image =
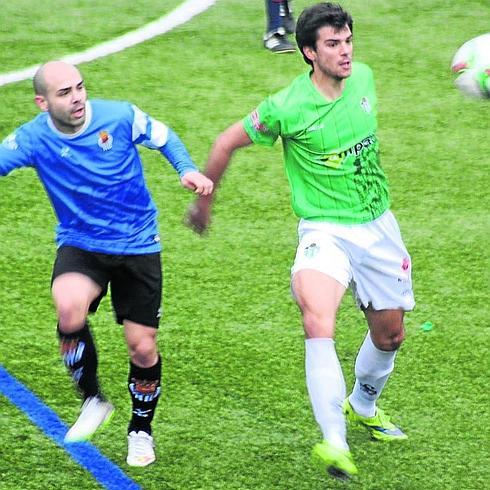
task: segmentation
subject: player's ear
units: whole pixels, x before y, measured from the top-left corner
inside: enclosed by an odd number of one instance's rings
[[[46,112],[48,111],[48,104],[44,96],[40,95],[36,95],[34,99],[35,104],[36,104],[41,111]]]
[[[303,50],[303,54],[312,62],[316,60],[316,50],[309,46],[305,46],[301,49]]]

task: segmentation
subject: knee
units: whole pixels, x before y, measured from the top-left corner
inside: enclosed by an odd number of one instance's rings
[[[373,342],[375,346],[379,349],[383,351],[393,351],[398,350],[404,340],[405,336],[405,331],[403,325],[398,329],[388,330],[384,332],[380,335],[376,337],[372,337]]]
[[[128,343],[128,347],[131,360],[135,365],[142,367],[151,367],[158,361],[158,354],[156,342],[156,338],[152,336],[144,336]]]
[[[303,322],[305,334],[307,338],[318,338],[320,337],[333,338],[335,327],[335,317],[328,316],[327,314],[317,314],[311,311],[305,310],[302,312],[303,318]]]
[[[77,301],[66,298],[67,299],[57,300],[56,307],[59,325],[60,330],[65,333],[71,333],[81,328],[84,324],[86,319],[88,308],[87,306]]]

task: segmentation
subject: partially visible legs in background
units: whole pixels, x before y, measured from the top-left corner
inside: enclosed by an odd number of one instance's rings
[[[264,47],[274,53],[281,53],[294,52],[296,48],[287,37],[287,33],[293,33],[295,28],[295,23],[289,8],[288,2],[284,0],[265,0],[267,19],[267,23],[266,32],[263,39]]]

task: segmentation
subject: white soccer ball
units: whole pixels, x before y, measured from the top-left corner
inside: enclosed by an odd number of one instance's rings
[[[490,98],[490,32],[474,38],[464,43],[457,51],[452,61],[451,66],[452,72],[456,74],[455,84],[461,92],[468,96],[482,98]]]

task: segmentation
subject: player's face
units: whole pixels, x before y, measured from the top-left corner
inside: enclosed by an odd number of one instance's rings
[[[352,34],[350,28],[346,26],[338,32],[332,26],[324,26],[318,30],[316,49],[310,49],[307,55],[313,63],[314,71],[320,71],[326,76],[338,80],[342,80],[350,76],[352,71],[352,57],[353,49]]]
[[[86,115],[85,109],[87,97],[83,79],[76,68],[68,65],[58,65],[46,69],[45,77],[46,85],[46,96],[36,96],[38,106],[44,111],[48,111],[53,122],[57,129],[65,133],[73,134],[79,130],[83,125],[85,121]]]

